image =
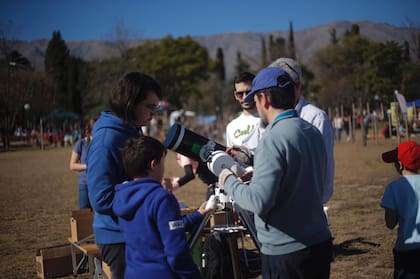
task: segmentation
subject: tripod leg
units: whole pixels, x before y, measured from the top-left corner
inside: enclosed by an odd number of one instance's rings
[[[259,241],[258,242],[257,234],[254,221],[252,219],[249,215],[247,211],[243,209],[238,205],[235,202],[234,207],[236,211],[237,211],[240,218],[243,223],[244,223],[250,234],[256,247],[257,247],[260,252],[261,249],[261,245]]]
[[[210,211],[212,212],[208,212],[203,218],[203,219],[199,225],[195,228],[187,242],[190,250],[193,248],[205,225],[206,225],[214,211]]]

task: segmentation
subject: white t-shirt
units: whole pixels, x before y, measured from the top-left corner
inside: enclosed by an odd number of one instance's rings
[[[251,114],[246,114],[242,112],[238,117],[234,119],[227,125],[226,130],[226,144],[228,148],[234,145],[243,145],[243,140],[249,136],[260,124],[260,118]]]

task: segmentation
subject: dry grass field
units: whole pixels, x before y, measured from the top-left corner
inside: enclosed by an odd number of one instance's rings
[[[12,152],[0,153],[0,278],[36,278],[35,255],[37,248],[65,244],[70,234],[69,218],[71,210],[77,209],[77,174],[69,170],[68,165],[71,149],[67,148],[48,148],[44,151],[16,148]],[[383,210],[378,206],[385,186],[390,180],[397,177],[393,166],[383,163],[380,158],[380,153],[396,145],[396,141],[384,140],[377,143],[371,140],[365,148],[361,142],[336,144],[335,153],[336,166],[335,189],[334,196],[328,205],[331,228],[334,236],[335,260],[332,265],[331,278],[392,278],[392,248],[396,233],[395,229],[391,231],[384,226]],[[191,206],[197,206],[203,201],[205,186],[197,179],[175,193],[179,200]],[[177,166],[173,152],[169,152],[166,163],[166,176],[180,175],[182,170]]]

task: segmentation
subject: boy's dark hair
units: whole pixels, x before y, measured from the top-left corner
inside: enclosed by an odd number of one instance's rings
[[[162,99],[162,95],[161,88],[157,82],[151,77],[145,74],[138,72],[132,72],[127,74],[119,80],[117,84],[113,89],[109,100],[109,104],[112,111],[115,115],[124,120],[129,121],[135,120],[135,116],[134,107],[140,102],[146,99],[149,92],[155,93],[159,99]]]
[[[234,79],[234,84],[233,84],[235,87],[235,84],[243,82],[246,83],[250,83],[250,85],[255,77],[255,75],[249,72],[242,72],[235,76]]]
[[[271,102],[271,106],[278,109],[293,109],[295,102],[295,92],[294,83],[290,82],[289,84],[283,87],[273,87],[263,90],[268,97],[269,95]],[[284,84],[290,81],[287,77],[279,76],[277,80],[279,85]],[[260,96],[257,97],[260,98]]]
[[[156,139],[148,136],[142,136],[142,137],[131,139],[127,141],[125,146],[122,151],[122,158],[124,167],[128,175],[132,178],[143,177],[147,177],[149,173],[151,161],[154,160],[159,163],[163,155],[166,150],[162,143]]]

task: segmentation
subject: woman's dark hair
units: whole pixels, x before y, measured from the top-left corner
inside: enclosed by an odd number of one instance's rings
[[[91,135],[93,134],[91,134],[93,126],[97,119],[95,118],[91,118],[86,122],[85,127],[85,132],[84,130],[85,135],[84,135],[86,138],[88,143],[89,142],[91,141]]]
[[[162,143],[156,139],[148,136],[143,136],[138,138],[129,139],[126,144],[122,151],[122,158],[124,167],[128,175],[132,178],[143,177],[147,177],[149,173],[152,160],[155,160],[158,164],[166,150]]]
[[[294,83],[288,78],[283,76],[279,76],[278,81],[279,87],[274,87],[263,90],[267,96],[269,96],[271,100],[271,106],[275,108],[287,110],[285,109],[293,109],[295,102],[295,90]],[[280,86],[283,85],[285,86]]]
[[[160,85],[151,77],[145,74],[138,72],[130,72],[118,81],[117,85],[113,88],[109,102],[110,108],[115,115],[122,119],[126,121],[130,121],[135,120],[134,106],[146,99],[148,94],[151,92],[155,93],[159,99],[162,99],[162,94]]]

